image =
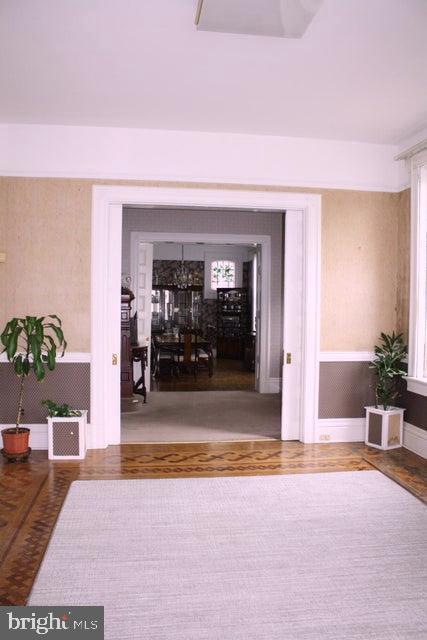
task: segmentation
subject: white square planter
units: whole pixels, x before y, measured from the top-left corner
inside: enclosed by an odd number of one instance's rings
[[[391,407],[386,410],[372,406],[365,407],[366,411],[365,444],[379,449],[386,450],[403,447],[403,414],[405,409],[397,407]]]
[[[48,458],[52,460],[75,460],[84,459],[86,452],[86,434],[87,414],[87,410],[81,410],[81,416],[65,417],[48,417]]]

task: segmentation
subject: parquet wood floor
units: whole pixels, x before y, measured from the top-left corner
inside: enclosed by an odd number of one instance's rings
[[[383,473],[409,490],[420,499],[427,504],[427,462],[419,456],[403,448],[396,449],[386,452],[371,448],[366,447],[363,456],[364,460],[368,462]]]
[[[425,477],[425,462],[410,452],[394,453],[390,461],[376,452],[367,451],[363,445],[358,443],[304,445],[298,442],[246,442],[189,444],[124,445],[89,451],[85,460],[80,462],[48,462],[46,452],[34,451],[27,463],[8,464],[2,461],[0,465],[0,563],[0,604],[13,605],[25,604],[57,518],[71,482],[75,480],[137,478],[194,477],[201,476],[281,474],[357,470],[363,471],[377,467],[414,492],[419,497],[426,499],[426,491],[422,487]]]

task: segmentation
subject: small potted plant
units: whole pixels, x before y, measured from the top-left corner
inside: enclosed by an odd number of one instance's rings
[[[45,400],[41,403],[46,406],[48,411],[48,457],[52,460],[59,459],[63,460],[68,459],[84,459],[86,452],[86,432],[87,410],[81,410],[73,409],[67,404],[58,404],[50,400]]]
[[[381,332],[381,344],[374,347],[375,357],[370,366],[375,371],[376,379],[375,393],[376,405],[366,407],[366,420],[365,443],[370,446],[385,450],[401,447],[403,436],[403,414],[405,409],[394,406],[399,394],[397,383],[407,373],[402,367],[402,362],[407,353],[407,348],[403,341],[402,334],[396,335],[394,331],[390,336]]]
[[[26,379],[33,373],[38,383],[45,379],[46,369],[51,371],[55,369],[57,353],[61,349],[61,356],[64,354],[67,344],[64,338],[61,321],[57,315],[51,315],[46,317],[25,316],[25,318],[14,318],[7,323],[0,337],[3,348],[9,362],[13,365],[15,373],[19,380],[18,404],[17,409],[16,426],[2,430],[3,446],[2,454],[10,460],[26,459],[31,451],[29,447],[29,429],[21,426],[21,422],[23,411],[24,385]]]

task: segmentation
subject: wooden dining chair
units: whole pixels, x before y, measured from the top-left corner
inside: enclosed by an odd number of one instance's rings
[[[164,348],[156,344],[155,340],[152,337],[151,344],[151,376],[158,382],[162,374],[166,372],[170,376],[174,371],[175,362],[174,359],[174,352],[172,349]]]
[[[183,372],[186,373],[192,373],[195,379],[197,379],[199,360],[199,349],[197,339],[197,333],[191,330],[180,330],[178,338],[178,347],[174,355],[174,360],[175,370],[178,376]]]

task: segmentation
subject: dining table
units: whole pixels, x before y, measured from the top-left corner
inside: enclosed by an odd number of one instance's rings
[[[179,345],[179,335],[174,333],[165,333],[153,335],[154,346],[161,351],[162,350],[170,352],[178,349]],[[210,378],[213,374],[214,358],[211,341],[207,338],[198,334],[192,334],[192,344],[197,344],[197,348],[202,350],[208,355],[208,368]]]

